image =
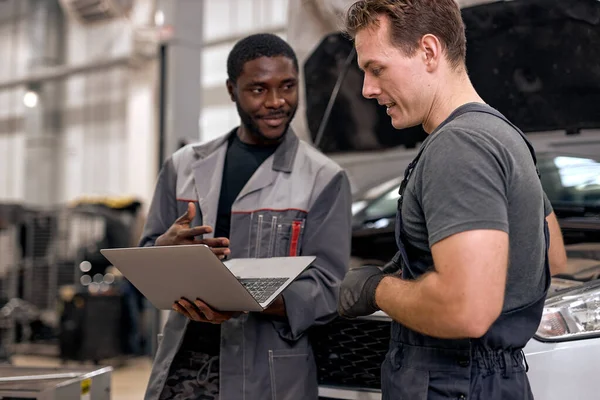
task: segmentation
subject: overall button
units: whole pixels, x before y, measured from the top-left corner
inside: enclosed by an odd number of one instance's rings
[[[465,400],[468,398],[464,395],[460,395],[458,399],[461,400]]]

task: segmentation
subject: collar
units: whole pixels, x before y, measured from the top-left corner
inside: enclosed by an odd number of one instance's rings
[[[273,159],[272,169],[277,171],[286,172],[291,172],[300,141],[294,132],[291,127],[289,127],[284,137],[284,139],[274,152]],[[202,159],[207,157],[216,151],[222,146],[227,146],[228,142],[232,135],[236,134],[238,127],[236,127],[227,134],[207,143],[202,144],[194,147],[196,159]]]

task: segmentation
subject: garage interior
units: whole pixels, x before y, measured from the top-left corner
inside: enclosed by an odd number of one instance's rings
[[[237,111],[226,90],[226,57],[237,41],[252,33],[269,32],[287,40],[296,52],[301,66],[301,103],[292,126],[297,135],[346,168],[353,189],[352,266],[383,265],[395,255],[394,226],[398,188],[405,167],[413,158],[426,135],[421,127],[394,131],[383,107],[361,96],[363,74],[358,67],[352,42],[339,31],[341,17],[353,0],[0,0],[0,399],[53,399],[130,400],[143,398],[161,331],[169,312],[156,310],[141,294],[128,291],[121,273],[100,254],[99,249],[137,246],[160,169],[166,159],[185,144],[212,140],[240,124]],[[585,305],[584,316],[565,328],[553,313],[542,321],[537,342],[532,343],[530,367],[539,366],[539,373],[530,377],[537,398],[552,400],[568,396],[582,400],[599,398],[587,379],[594,369],[589,358],[600,353],[600,291],[595,285],[600,275],[600,0],[458,0],[467,29],[467,67],[476,89],[488,103],[502,112],[525,132],[538,152],[543,185],[559,217],[569,259],[568,270],[553,279],[553,293],[572,289]],[[320,396],[324,399],[381,399],[378,368],[387,348],[389,319],[379,314],[360,321],[338,321],[312,333],[319,372]],[[549,349],[562,351],[578,368],[568,368],[559,360],[535,359]],[[548,308],[564,310],[572,306],[557,298]],[[67,384],[58,392],[59,381]]]

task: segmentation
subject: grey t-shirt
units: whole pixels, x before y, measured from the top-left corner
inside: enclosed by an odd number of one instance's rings
[[[459,108],[423,142],[424,150],[405,189],[402,212],[405,237],[414,247],[427,252],[436,243],[454,234],[475,229],[492,229],[509,233],[509,266],[503,311],[508,311],[529,304],[543,293],[546,279],[544,268],[545,246],[543,220],[552,210],[542,188],[530,153],[524,140],[517,131],[499,117],[479,112],[467,112],[456,116],[460,111],[487,106],[470,103]]]

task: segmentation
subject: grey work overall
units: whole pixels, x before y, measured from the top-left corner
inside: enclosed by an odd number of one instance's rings
[[[548,258],[549,236],[547,224],[544,219],[546,285],[543,296],[520,308],[502,313],[482,338],[451,340],[434,338],[413,331],[395,322],[392,323],[390,347],[382,367],[382,391],[384,400],[431,400],[454,399],[509,400],[528,400],[533,398],[526,374],[526,363],[522,349],[535,333],[540,321],[548,288],[551,280]],[[400,189],[396,226],[396,239],[399,250],[394,261],[401,265],[403,279],[413,280],[424,274],[433,264],[432,255],[413,246],[404,238],[402,216],[402,196],[411,174],[423,150],[422,148],[414,161],[407,168]],[[497,116],[513,126],[526,142],[535,161],[535,154],[532,147],[520,130],[499,114],[482,107],[475,106],[464,110],[464,112],[483,112]]]

